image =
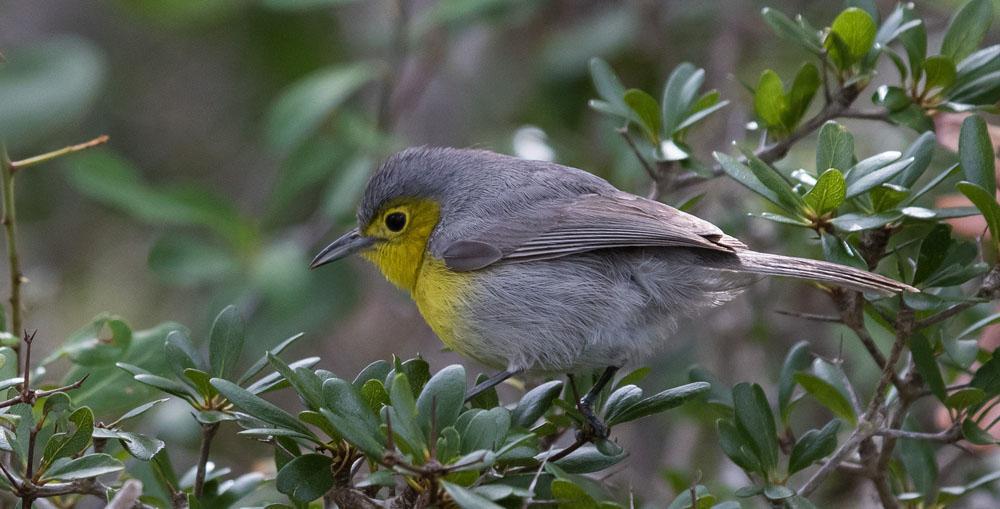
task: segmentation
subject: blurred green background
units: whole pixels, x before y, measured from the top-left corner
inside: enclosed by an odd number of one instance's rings
[[[28,328],[38,328],[39,347],[48,351],[101,312],[113,312],[141,330],[169,320],[186,324],[202,340],[214,315],[227,303],[236,303],[248,320],[252,356],[300,330],[306,334],[294,353],[322,356],[319,366],[347,376],[375,359],[422,353],[436,369],[460,359],[443,351],[408,299],[359,259],[308,272],[311,255],[351,223],[356,199],[377,159],[396,149],[419,144],[479,147],[586,168],[640,194],[647,188],[645,173],[615,132],[615,124],[586,107],[594,93],[587,70],[590,57],[607,59],[629,87],[658,91],[672,68],[686,60],[706,69],[706,88],[716,88],[733,103],[696,130],[690,141],[702,159],[734,140],[755,139],[749,93],[741,83],[753,83],[766,66],[788,77],[807,55],[773,36],[758,14],[763,5],[803,15],[821,27],[842,9],[840,2],[499,0],[110,0],[106,1],[4,0],[0,6],[0,130],[15,159],[108,133],[112,139],[106,147],[32,169],[18,179]],[[655,361],[647,385],[659,387],[686,381],[689,366],[700,363],[726,381],[772,381],[789,346],[804,338],[832,356],[844,348],[849,373],[864,386],[874,382],[874,366],[860,354],[850,333],[775,313],[780,310],[822,313],[831,310],[825,296],[802,284],[777,281],[756,285],[741,298],[682,330]],[[699,468],[705,480],[740,486],[743,474],[718,452],[709,416],[673,414],[615,430],[632,459],[610,480],[654,500],[671,492],[671,477],[683,484]],[[817,256],[816,240],[746,216],[763,205],[731,181],[718,180],[667,198],[673,205],[707,192],[694,211],[758,249]],[[905,147],[917,134],[861,120],[848,121],[860,156]],[[224,433],[216,459],[240,471],[271,468],[263,447]],[[161,437],[196,448],[197,426],[181,407],[166,406],[147,426]],[[958,1],[916,2],[934,48]],[[813,158],[812,141],[806,141],[779,165],[790,168]],[[90,402],[108,412],[122,401]],[[829,490],[855,489],[856,484],[830,485]],[[939,149],[940,167],[952,157]],[[894,3],[877,1],[884,15]],[[175,464],[189,463],[178,450]],[[122,383],[123,396],[137,389]],[[986,42],[998,41],[996,27]]]

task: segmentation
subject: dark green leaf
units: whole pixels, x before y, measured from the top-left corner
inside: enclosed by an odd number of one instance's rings
[[[323,388],[325,407],[320,410],[330,422],[340,435],[371,457],[380,458],[383,454],[385,439],[380,432],[380,422],[377,416],[363,400],[355,388],[347,382],[337,378],[331,378],[324,381]]]
[[[989,229],[994,254],[1000,253],[1000,206],[997,202],[995,194],[992,194],[979,185],[969,182],[963,181],[956,184],[956,188],[970,200],[983,215]]]
[[[824,257],[828,261],[867,270],[867,264],[861,255],[848,243],[831,234],[823,233],[822,238]]]
[[[308,436],[312,436],[312,432],[291,415],[282,409],[227,380],[217,378],[213,378],[210,383],[224,396],[238,408],[262,420],[277,426],[300,432]]]
[[[294,458],[281,468],[276,477],[276,487],[279,492],[285,494],[295,501],[303,503],[308,503],[321,497],[333,487],[334,479],[332,470],[333,462],[330,457],[319,454],[309,453]]]
[[[609,112],[625,118],[631,118],[630,110],[624,100],[625,90],[626,90],[613,70],[604,60],[595,57],[590,60],[590,70],[592,79],[596,90],[598,94],[609,107]]]
[[[776,202],[790,212],[795,213],[803,207],[804,203],[801,196],[796,193],[783,175],[773,168],[748,151],[743,153],[747,158],[749,169],[759,181],[776,195],[780,201]]]
[[[794,375],[794,379],[800,385],[821,404],[836,415],[851,423],[852,426],[856,424],[857,418],[853,408],[847,397],[833,385],[819,377],[810,373],[804,372],[799,372]]]
[[[929,166],[933,156],[934,148],[936,144],[936,135],[932,132],[926,132],[919,137],[906,149],[902,155],[902,159],[906,159],[913,158],[913,162],[901,173],[896,177],[893,181],[907,188],[912,188],[913,186]]]
[[[624,93],[624,101],[636,114],[643,131],[652,143],[657,144],[659,143],[662,126],[662,120],[659,106],[654,98],[644,91],[636,89],[630,89]]]
[[[759,458],[754,450],[754,445],[744,432],[738,428],[731,422],[720,418],[716,423],[720,441],[720,446],[725,454],[736,464],[743,469],[749,472],[764,473],[764,469]]]
[[[211,374],[216,377],[223,378],[229,377],[232,372],[242,353],[245,334],[245,324],[236,307],[231,305],[223,309],[215,319],[211,329],[209,345],[209,358],[211,366]]]
[[[846,194],[847,198],[853,198],[870,190],[875,187],[891,180],[904,170],[908,165],[912,163],[912,159],[905,159],[896,161],[868,172],[856,169],[848,173],[846,177],[847,183],[847,187]],[[894,156],[899,153],[893,152]]]
[[[925,93],[937,89],[941,90],[946,89],[952,85],[956,80],[957,74],[955,63],[951,58],[939,55],[930,57],[925,60],[923,65],[925,78],[924,87]]]
[[[669,389],[643,399],[609,419],[607,423],[609,426],[634,420],[644,416],[662,412],[681,405],[687,401],[709,390],[710,384],[703,382],[694,382]]]
[[[942,267],[951,245],[951,228],[946,224],[937,224],[921,241],[916,267],[911,284],[918,285],[926,280]]]
[[[76,459],[63,458],[53,464],[43,477],[43,480],[60,480],[69,481],[96,477],[102,475],[123,470],[125,464],[107,454],[100,453],[87,455]]]
[[[959,9],[951,18],[941,48],[941,53],[950,57],[955,61],[960,61],[977,49],[985,36],[993,19],[993,9],[992,0],[970,0]]]
[[[774,472],[777,466],[778,452],[778,444],[774,418],[761,386],[754,384],[741,383],[734,386],[733,391],[734,408],[737,427],[749,438],[755,452],[766,472]]]
[[[809,343],[806,341],[799,341],[789,350],[781,369],[779,377],[778,400],[779,412],[782,423],[786,423],[789,416],[791,399],[796,383],[794,378],[794,374],[799,371],[803,371],[809,367],[811,355],[809,351]]]
[[[416,404],[417,412],[420,417],[420,423],[424,433],[429,434],[431,421],[432,407],[436,407],[435,418],[436,432],[454,423],[462,410],[466,389],[466,374],[464,368],[459,365],[450,365],[432,376],[424,387],[417,400]]]
[[[832,121],[828,121],[820,128],[816,157],[816,171],[824,171],[830,168],[834,168],[845,171],[853,166],[852,162],[854,157],[854,137],[844,126]]]
[[[981,389],[986,393],[988,398],[992,398],[1000,393],[1000,358],[996,354],[995,350],[991,355],[989,360],[979,367],[970,382],[970,386]]]
[[[68,418],[68,421],[74,424],[74,430],[64,435],[65,440],[54,441],[50,440],[49,444],[59,444],[52,447],[46,446],[42,462],[44,468],[61,458],[74,456],[85,450],[90,443],[94,428],[94,415],[90,408],[82,407],[74,411]]]
[[[525,393],[512,412],[512,425],[527,428],[531,426],[551,407],[553,400],[559,396],[564,384],[560,381],[550,381],[540,385]]]
[[[978,185],[984,189],[991,195],[996,195],[995,157],[993,147],[985,121],[979,115],[971,115],[963,121],[960,133],[959,146],[959,156],[963,172],[968,181]]]
[[[441,484],[452,499],[457,505],[463,509],[503,509],[501,506],[478,494],[464,487],[443,480]]]
[[[595,446],[584,446],[554,463],[568,473],[573,473],[580,474],[597,472],[606,469],[619,463],[628,456],[624,451],[616,455],[611,456],[603,454]]]
[[[780,204],[781,201],[777,194],[766,187],[756,178],[746,165],[742,163],[736,158],[720,152],[714,152],[713,155],[725,172],[732,178],[749,189],[754,192],[775,204]]]
[[[817,54],[821,53],[820,41],[816,33],[804,29],[801,25],[794,22],[782,13],[769,7],[762,8],[761,13],[765,21],[774,31],[778,35],[788,40],[798,43],[810,51]]]
[[[815,65],[808,61],[800,67],[795,77],[787,98],[789,105],[789,114],[785,122],[790,129],[796,127],[799,121],[806,112],[811,102],[821,83],[819,71]],[[817,171],[822,170],[817,167]]]
[[[981,445],[996,445],[998,442],[989,432],[985,431],[977,425],[975,421],[969,418],[963,420],[961,427],[963,437],[972,444]]]
[[[938,468],[934,448],[926,441],[915,439],[901,438],[897,447],[906,472],[919,492],[924,495],[925,500],[932,501],[937,490],[937,484]],[[912,420],[910,418],[904,428],[912,430]]]
[[[853,213],[841,215],[830,220],[831,224],[838,230],[844,232],[849,233],[882,227],[899,220],[904,216],[901,211],[893,210],[872,215],[870,214]]]
[[[270,349],[248,369],[240,377],[237,381],[238,385],[243,385],[255,376],[261,372],[268,363],[268,356],[272,355],[276,356],[281,354],[286,348],[298,340],[304,337],[304,333],[298,333],[284,340],[280,343]]]
[[[405,374],[397,372],[389,388],[391,407],[383,407],[383,415],[391,415],[393,432],[409,446],[414,454],[421,453],[426,447],[426,438],[418,421],[417,409],[412,390]]]
[[[790,475],[807,467],[813,463],[833,453],[836,448],[837,440],[837,432],[840,426],[840,421],[832,420],[820,430],[809,430],[797,440],[790,455],[788,471]]]
[[[128,432],[117,432],[118,438],[122,446],[134,457],[143,461],[151,461],[157,453],[164,449],[165,443],[160,440],[136,433]]]

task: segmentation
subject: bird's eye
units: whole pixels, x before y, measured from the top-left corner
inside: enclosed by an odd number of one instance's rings
[[[394,212],[385,216],[384,222],[386,226],[390,231],[397,232],[401,231],[405,227],[407,219],[406,215],[401,212]]]

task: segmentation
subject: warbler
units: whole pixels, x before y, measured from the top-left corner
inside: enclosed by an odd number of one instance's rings
[[[388,158],[370,178],[357,211],[358,226],[325,247],[312,262],[313,269],[356,252],[373,263],[390,282],[408,292],[437,336],[451,349],[502,371],[473,390],[474,395],[519,372],[563,373],[586,369],[607,368],[594,390],[611,379],[619,366],[643,358],[667,342],[681,320],[728,301],[761,276],[772,275],[806,279],[887,295],[916,289],[881,275],[832,263],[756,252],[709,222],[656,201],[623,192],[601,178],[583,170],[541,161],[526,160],[482,150],[420,147],[407,149]],[[580,403],[587,417],[596,392],[592,390]]]

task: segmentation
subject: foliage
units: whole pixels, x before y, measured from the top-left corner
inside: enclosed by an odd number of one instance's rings
[[[267,147],[292,169],[275,184],[268,218],[252,218],[231,199],[198,186],[149,183],[129,159],[101,146],[107,137],[17,161],[0,145],[11,308],[0,316],[0,451],[0,491],[24,507],[44,498],[63,508],[94,496],[115,507],[382,507],[627,507],[635,495],[603,481],[606,472],[627,462],[630,454],[614,439],[588,435],[576,400],[595,381],[591,373],[546,380],[504,403],[493,388],[467,401],[471,378],[461,364],[435,369],[422,358],[377,360],[353,376],[341,377],[323,368],[320,357],[283,360],[303,334],[286,337],[246,367],[251,333],[264,336],[301,318],[294,330],[312,328],[307,313],[265,323],[265,331],[248,330],[240,309],[318,306],[340,276],[304,278],[289,267],[305,264],[304,247],[275,232],[301,191],[332,180],[312,222],[332,222],[345,215],[373,163],[400,143],[392,129],[391,93],[382,93],[375,122],[352,107],[352,97],[380,84],[390,92],[404,55],[394,61],[329,65],[304,75],[279,92],[263,122]],[[617,124],[617,134],[651,179],[650,198],[668,201],[691,186],[726,176],[762,199],[756,217],[777,223],[782,232],[806,231],[825,260],[886,273],[921,290],[893,298],[822,286],[837,314],[801,317],[835,323],[859,342],[877,371],[875,383],[864,383],[855,359],[823,356],[815,341],[799,341],[788,350],[776,381],[762,377],[728,387],[722,378],[698,366],[688,371],[688,383],[649,395],[640,386],[649,370],[628,372],[601,392],[594,409],[611,430],[680,407],[711,431],[722,454],[746,473],[749,483],[741,487],[686,472],[670,483],[679,496],[652,507],[739,508],[739,500],[755,497],[774,507],[813,507],[825,482],[838,470],[859,475],[873,484],[883,506],[945,507],[989,489],[1000,474],[979,467],[959,484],[945,485],[938,450],[951,443],[995,448],[1000,396],[1000,361],[976,339],[1000,317],[977,308],[1000,297],[1000,204],[996,197],[996,154],[983,113],[996,113],[1000,94],[1000,45],[981,48],[994,14],[991,0],[968,0],[952,15],[937,53],[929,55],[927,29],[910,4],[900,4],[882,19],[873,2],[851,2],[822,28],[767,7],[760,14],[776,35],[809,55],[790,76],[764,68],[750,89],[745,107],[755,115],[761,142],[702,157],[695,132],[732,103],[705,85],[705,70],[684,62],[668,73],[660,94],[627,87],[609,62],[593,57],[588,65],[597,97],[588,105]],[[36,334],[24,332],[14,179],[44,179],[22,171],[70,154],[68,180],[78,193],[164,231],[149,253],[149,267],[166,281],[186,286],[236,284],[239,306],[224,307],[204,335],[172,322],[135,330],[120,316],[102,313],[35,364],[30,358]],[[38,142],[82,114],[94,100],[104,63],[88,42],[65,38],[16,56],[0,76],[0,136],[14,151]],[[514,2],[441,2],[399,31],[396,48],[472,20],[520,13]],[[172,445],[133,427],[168,402],[183,404],[200,431],[200,453],[186,469],[173,467]],[[273,455],[274,475],[234,472],[211,461],[219,431],[264,444]],[[868,120],[918,133],[913,142],[866,155],[843,119]],[[933,119],[945,113],[972,113],[962,121],[955,156],[942,155]],[[958,237],[948,220],[981,215],[989,234],[975,243]],[[345,0],[266,1],[266,7],[280,11],[336,7]],[[815,133],[815,153],[802,169],[788,165],[788,152]],[[973,206],[939,207],[930,199],[944,190],[961,192]],[[897,73],[876,86],[878,65],[887,60]],[[47,370],[61,361],[71,366],[59,382]],[[943,429],[930,423],[928,407],[948,417]],[[349,168],[334,179],[330,168],[339,160]],[[857,109],[869,90],[874,109]]]

